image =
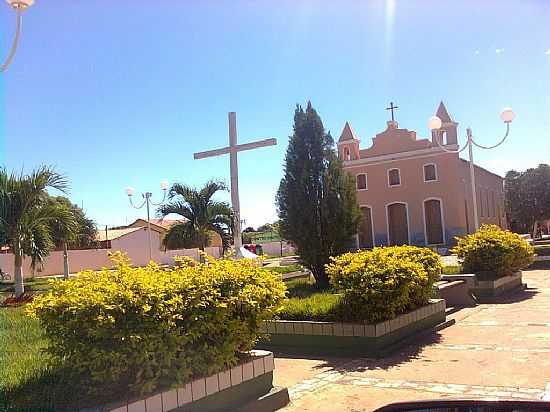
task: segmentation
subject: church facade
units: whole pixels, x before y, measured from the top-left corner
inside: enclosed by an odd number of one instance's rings
[[[458,150],[457,125],[442,102],[435,113],[442,121],[442,129],[432,132],[431,139],[418,139],[414,131],[400,129],[396,121],[388,121],[386,130],[374,137],[371,147],[360,149],[360,140],[350,124],[346,123],[338,143],[338,153],[343,162],[345,170],[356,177],[357,201],[363,214],[363,219],[357,238],[358,248],[370,248],[376,246],[402,244],[447,248],[455,243],[455,237],[475,231],[471,188],[468,162],[460,158],[458,154],[446,152],[437,143],[436,139],[448,150]],[[503,178],[475,165],[475,175],[478,215],[480,224],[490,223],[506,227],[504,207]]]

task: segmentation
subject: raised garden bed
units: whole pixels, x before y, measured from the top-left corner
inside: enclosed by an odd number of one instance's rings
[[[473,293],[478,302],[482,303],[491,301],[491,300],[524,288],[525,286],[522,280],[522,272],[517,272],[512,275],[506,276],[491,280],[480,280],[479,275],[471,274],[442,275],[441,280],[451,282],[461,280],[465,281],[468,285],[469,291]]]
[[[140,399],[123,400],[100,408],[83,410],[80,412],[163,412],[174,411],[183,412],[248,411],[271,412],[283,407],[289,402],[288,392],[286,388],[273,388],[274,357],[271,352],[256,350],[250,353],[250,358],[235,367],[204,378],[197,379],[180,387],[158,392]]]
[[[511,275],[502,277],[492,280],[480,280],[476,278],[475,286],[472,291],[478,300],[481,301],[501,296],[523,288],[525,287],[522,280],[522,272],[517,272]]]
[[[399,347],[407,338],[438,325],[447,326],[445,311],[445,301],[441,299],[432,299],[428,305],[398,316],[394,319],[374,324],[360,323],[327,322],[305,321],[288,321],[284,320],[265,322],[264,330],[270,337],[260,342],[259,347],[311,354],[322,354],[355,355],[379,357],[384,356]]]

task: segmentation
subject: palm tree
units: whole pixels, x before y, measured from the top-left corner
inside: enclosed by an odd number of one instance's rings
[[[228,190],[223,182],[211,180],[204,187],[200,189],[177,183],[172,186],[168,194],[169,202],[159,207],[157,212],[162,218],[170,214],[177,214],[185,218],[183,222],[171,226],[163,240],[164,245],[170,248],[174,246],[179,247],[191,244],[197,245],[201,251],[207,246],[212,232],[218,233],[221,237],[225,248],[229,245],[229,230],[232,212],[227,203],[218,201],[212,199],[216,192]]]
[[[70,214],[73,218],[63,219],[58,218],[52,221],[51,226],[51,234],[53,245],[56,247],[61,247],[63,251],[63,257],[64,269],[63,276],[65,280],[69,278],[69,264],[68,245],[76,241],[78,236],[79,226],[74,212],[68,199],[61,197],[56,198],[50,198],[49,202],[54,204],[59,208],[59,212],[63,215]]]
[[[33,269],[43,264],[45,258],[53,248],[52,236],[55,226],[70,228],[74,225],[74,216],[69,210],[50,200],[46,188],[52,188],[65,192],[68,186],[67,180],[48,166],[42,166],[28,175],[8,173],[5,168],[0,168],[0,231],[5,242],[10,248],[14,256],[14,263],[15,271],[14,275],[16,296],[20,297],[24,293],[23,270],[23,260],[25,256],[31,257],[31,265]]]

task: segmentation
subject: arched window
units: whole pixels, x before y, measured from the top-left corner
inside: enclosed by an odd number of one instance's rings
[[[356,187],[358,191],[365,190],[369,189],[368,188],[367,181],[367,174],[363,173],[364,174],[358,174],[356,177]]]
[[[344,149],[344,160],[351,160],[351,156],[350,151],[348,147],[347,147],[345,148]]]
[[[434,164],[427,164],[423,166],[424,178],[424,182],[428,182],[437,181],[437,174],[436,165]]]
[[[426,245],[436,245],[445,243],[444,236],[444,229],[442,212],[441,201],[438,199],[428,199],[424,201],[424,217],[425,227]]]
[[[400,173],[399,169],[395,168],[393,169],[388,170],[388,185],[391,186],[400,186],[401,182],[400,181]]]

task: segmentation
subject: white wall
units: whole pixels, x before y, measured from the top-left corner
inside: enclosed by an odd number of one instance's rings
[[[69,250],[69,262],[70,272],[74,273],[86,270],[95,270],[112,266],[108,256],[108,252],[122,251],[128,254],[134,266],[145,266],[149,261],[149,250],[146,230],[139,230],[111,242],[112,249]],[[160,239],[152,231],[152,260],[160,264],[174,265],[174,256],[190,256],[198,261],[198,249],[186,249],[166,251],[160,250]],[[36,271],[34,276],[41,276],[58,275],[63,273],[63,251],[55,251],[48,256],[41,271]],[[5,272],[9,273],[13,279],[14,269],[14,254],[0,254],[0,268]],[[30,259],[26,258],[23,265],[24,276],[29,278],[32,274],[30,267]],[[210,247],[204,251],[212,257],[220,258],[220,248]]]
[[[281,256],[281,242],[277,241],[276,242],[272,242],[261,244],[263,249],[264,253],[274,256]],[[282,244],[282,248],[283,254],[295,254],[295,249],[290,243],[283,241]]]

